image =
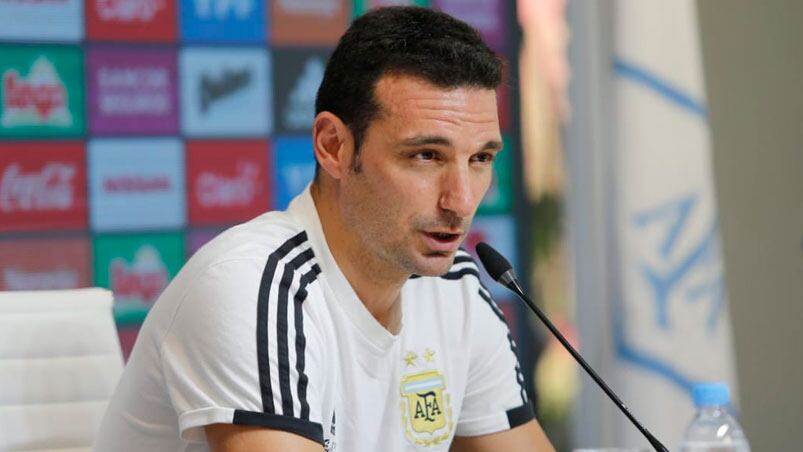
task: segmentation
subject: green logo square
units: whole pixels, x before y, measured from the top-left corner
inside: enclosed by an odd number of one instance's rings
[[[11,46],[2,45],[0,49],[0,138],[7,137],[15,138],[24,137],[77,137],[82,135],[85,129],[83,53],[80,48],[72,46]]]
[[[172,278],[177,274],[184,262],[185,250],[183,233],[153,233],[138,235],[105,235],[93,237],[93,246],[95,285],[113,290],[115,299],[115,317],[119,325],[135,325],[141,323],[151,306]]]

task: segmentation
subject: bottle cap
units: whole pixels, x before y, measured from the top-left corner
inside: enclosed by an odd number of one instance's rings
[[[711,406],[723,406],[729,404],[729,389],[727,385],[723,383],[698,383],[693,386],[692,391],[693,400],[696,407]]]

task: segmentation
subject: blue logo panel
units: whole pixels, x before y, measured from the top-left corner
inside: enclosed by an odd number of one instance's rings
[[[274,142],[273,150],[275,175],[274,180],[274,207],[277,211],[286,209],[292,199],[303,191],[307,184],[311,182],[314,176],[315,162],[312,147],[312,137],[277,137]]]
[[[196,43],[217,42],[229,43],[241,42],[264,43],[266,38],[266,15],[263,1],[259,0],[182,0],[180,10],[181,37],[184,41]]]

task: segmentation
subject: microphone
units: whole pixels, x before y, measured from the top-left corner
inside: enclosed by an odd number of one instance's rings
[[[638,421],[630,412],[626,406],[567,340],[543,313],[524,293],[517,279],[510,263],[496,250],[484,242],[479,242],[476,247],[477,255],[488,273],[493,279],[518,295],[538,317],[565,348],[630,421],[642,434],[657,452],[668,452],[667,448],[644,427]]]

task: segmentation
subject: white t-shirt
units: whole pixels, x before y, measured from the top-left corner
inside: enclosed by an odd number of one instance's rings
[[[308,187],[284,212],[271,212],[222,233],[195,254],[166,289],[148,315],[101,426],[95,452],[148,452],[208,451],[204,431],[206,424],[221,423],[262,426],[293,432],[323,444],[326,451],[379,451],[447,450],[454,436],[475,436],[509,429],[533,418],[513,342],[501,312],[479,282],[476,264],[461,250],[449,272],[441,277],[412,277],[402,288],[402,328],[393,336],[372,317],[337,266],[327,246]]]

